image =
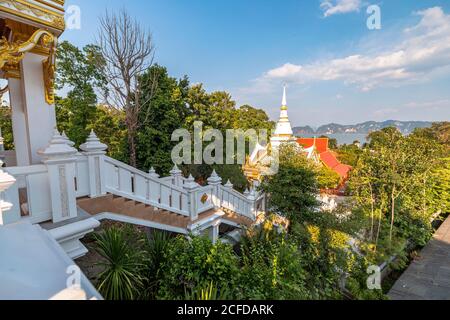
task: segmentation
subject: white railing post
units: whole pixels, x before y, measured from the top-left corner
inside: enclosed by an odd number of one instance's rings
[[[43,163],[47,166],[51,197],[52,207],[52,219],[54,223],[63,221],[77,217],[76,195],[75,184],[75,174],[76,170],[75,166],[77,150],[69,146],[66,141],[56,129],[48,147],[44,150],[37,153],[43,158]]]
[[[183,186],[183,182],[182,180],[183,176],[182,175],[182,171],[178,168],[179,167],[175,164],[173,169],[170,172],[170,174],[172,178],[173,184],[177,186],[182,187]]]
[[[6,202],[3,196],[4,191],[11,187],[16,181],[15,178],[2,170],[3,163],[0,159],[0,225],[5,225],[17,222],[20,220],[20,215],[9,214],[12,212],[8,212],[12,207],[12,203]]]
[[[155,169],[152,166],[148,173],[150,177],[154,178],[155,179],[159,179],[160,177],[161,176],[157,174]]]
[[[213,242],[211,243],[216,244],[218,240],[219,242],[220,232],[220,220],[217,222],[216,222],[210,227],[208,237],[209,235],[209,239]]]
[[[198,219],[197,201],[196,196],[196,192],[200,187],[195,181],[195,180],[192,175],[190,175],[183,187],[188,193],[189,205],[189,211],[191,219],[191,221],[194,221]]]
[[[93,198],[101,196],[106,195],[106,187],[105,166],[104,164],[106,151],[108,147],[104,144],[100,142],[94,131],[92,130],[86,142],[79,147],[83,152],[81,153],[88,158],[89,178],[90,193],[90,197]]]
[[[256,220],[257,217],[256,206],[257,195],[255,190],[253,187],[250,192],[247,196],[247,198],[249,201],[249,217],[250,217],[254,220]]]
[[[3,164],[3,162],[5,158],[5,155],[2,153],[5,151],[4,146],[4,138],[2,136],[1,127],[0,129],[0,161],[2,161],[2,166]],[[1,169],[1,165],[0,167]]]
[[[214,170],[212,174],[207,180],[209,185],[213,187],[213,197],[212,202],[216,208],[220,208],[222,205],[222,201],[220,193],[221,186],[222,182],[222,178],[217,174],[215,170]]]
[[[0,152],[1,152],[5,151],[4,146],[4,138],[2,136],[2,132],[0,127]]]

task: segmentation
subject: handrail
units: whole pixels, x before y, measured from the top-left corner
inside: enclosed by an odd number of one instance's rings
[[[109,157],[105,157],[106,162],[135,174],[136,174],[144,178],[153,182],[162,184],[163,185],[172,189],[172,190],[180,192],[187,195],[187,191],[182,188],[172,184],[167,181],[164,181],[164,178],[157,178],[153,177],[147,173],[131,166],[119,161]],[[165,178],[169,178],[171,177],[167,177]]]
[[[247,197],[236,190],[232,188],[228,188],[224,186],[221,185],[221,190],[229,193],[243,201],[250,203],[251,202]]]
[[[48,171],[47,166],[43,165],[31,165],[33,166],[19,167],[7,167],[3,169],[6,172],[14,176],[32,175],[35,174],[47,173]]]

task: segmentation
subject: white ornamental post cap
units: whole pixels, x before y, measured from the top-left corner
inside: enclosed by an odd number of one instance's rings
[[[13,185],[16,181],[16,180],[14,177],[7,173],[2,170],[3,162],[0,158],[0,193],[6,190]],[[1,199],[0,202],[1,204]]]
[[[190,190],[191,190],[195,189],[199,187],[199,184],[196,183],[194,178],[191,173],[186,181],[185,185],[184,183],[184,188]]]
[[[66,141],[66,142],[70,147],[74,147],[75,143],[68,138],[68,136],[67,136],[65,131],[62,132],[62,136]]]
[[[250,194],[250,192],[248,188],[246,188],[245,192],[244,190],[244,195],[247,196],[251,195]]]
[[[175,164],[173,168],[170,172],[171,175],[173,176],[177,176],[182,174],[182,171],[178,168],[179,167]]]
[[[55,128],[54,134],[49,144],[45,149],[38,152],[38,154],[47,160],[55,160],[69,158],[76,154],[77,150],[67,144],[67,142]]]
[[[234,187],[230,180],[229,179],[225,185],[226,188],[232,189]]]
[[[207,179],[208,183],[208,184],[212,185],[216,184],[220,184],[222,183],[222,179],[217,173],[214,169],[210,177]]]
[[[252,200],[252,201],[256,200],[257,196],[256,190],[253,188],[249,191],[251,192],[247,195],[247,199]]]
[[[109,147],[105,144],[101,143],[99,139],[96,135],[93,129],[87,139],[85,143],[80,146],[80,149],[85,152],[105,152],[108,148]]]
[[[149,171],[149,175],[150,177],[158,179],[160,176],[157,174],[155,169],[153,168],[155,167],[151,167],[151,169]]]

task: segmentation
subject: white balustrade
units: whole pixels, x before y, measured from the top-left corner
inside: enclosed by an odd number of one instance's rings
[[[222,208],[228,209],[253,220],[257,219],[256,218],[256,213],[254,209],[253,209],[255,201],[247,197],[235,190],[229,184],[220,187],[221,191]]]
[[[76,161],[75,166],[75,181],[76,197],[78,198],[85,197],[90,195],[90,189],[89,170],[89,166],[88,159],[86,156],[79,154]]]
[[[106,191],[112,194],[118,195],[179,214],[186,216],[190,216],[189,204],[187,191],[182,188],[157,178],[151,174],[146,173],[109,157],[105,157]]]
[[[200,188],[199,189],[195,191],[195,196],[194,196],[196,203],[197,215],[198,215],[205,212],[215,208],[215,206],[213,202],[214,196],[214,187],[212,186],[208,186]]]
[[[5,171],[16,179],[15,183],[5,191],[3,196],[5,201],[12,204],[12,206],[8,213],[11,218],[8,223],[13,223],[22,220],[28,220],[32,223],[41,223],[52,219],[52,208],[51,193],[47,166],[43,165],[36,165],[24,167],[14,167],[6,168]]]

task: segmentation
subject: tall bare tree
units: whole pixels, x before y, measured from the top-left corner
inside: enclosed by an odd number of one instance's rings
[[[126,116],[126,124],[128,132],[128,142],[130,154],[130,165],[136,166],[136,133],[147,117],[140,121],[140,115],[143,107],[151,101],[157,85],[156,77],[144,84],[141,80],[143,73],[153,65],[154,53],[154,46],[151,32],[143,27],[139,22],[131,17],[124,9],[117,13],[106,12],[100,19],[100,28],[97,43],[101,51],[101,57],[97,64],[107,83],[107,87],[104,93],[105,102],[113,107],[123,110]],[[144,85],[150,87],[151,94],[144,99],[141,94],[141,89]]]

